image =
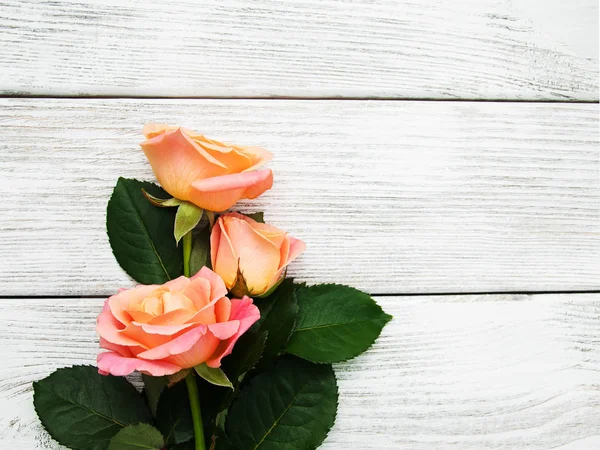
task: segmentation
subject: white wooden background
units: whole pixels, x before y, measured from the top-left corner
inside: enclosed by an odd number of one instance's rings
[[[275,187],[260,199],[240,205],[241,210],[264,210],[268,219],[306,241],[309,249],[293,266],[293,275],[308,282],[337,281],[368,290],[393,318],[374,347],[359,358],[336,367],[340,388],[339,417],[323,449],[537,449],[590,450],[600,448],[600,147],[598,53],[598,1],[526,0],[370,0],[237,1],[1,0],[0,5],[0,375],[0,441],[3,449],[56,449],[33,412],[31,382],[62,366],[94,362],[98,347],[93,325],[103,299],[120,287],[133,285],[112,257],[103,226],[106,203],[117,176],[153,179],[138,145],[145,121],[178,123],[227,141],[264,146],[274,153]]]

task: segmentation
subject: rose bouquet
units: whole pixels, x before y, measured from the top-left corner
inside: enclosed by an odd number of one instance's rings
[[[305,243],[263,220],[263,213],[224,212],[242,199],[254,199],[273,186],[272,170],[257,170],[272,157],[265,149],[224,144],[182,128],[151,124],[143,128],[147,140],[141,144],[160,185],[120,177],[107,207],[107,234],[118,264],[140,284],[132,289],[123,289],[106,300],[96,322],[102,351],[97,358],[97,367],[81,366],[60,369],[34,384],[34,404],[40,420],[52,437],[69,448],[82,450],[185,449],[315,449],[322,443],[335,419],[338,401],[336,380],[331,364],[353,358],[368,349],[390,317],[366,294],[347,286],[332,284],[309,286],[286,277],[287,267],[305,250]]]

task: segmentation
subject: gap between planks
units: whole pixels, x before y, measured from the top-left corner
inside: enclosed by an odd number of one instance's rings
[[[234,101],[241,100],[273,100],[324,101],[370,101],[427,102],[476,103],[539,103],[600,104],[600,100],[570,99],[526,99],[476,98],[472,99],[466,98],[449,98],[427,97],[422,98],[414,97],[351,97],[347,96],[341,97],[334,96],[326,97],[283,96],[171,96],[151,95],[153,96],[136,95],[42,95],[17,92],[13,94],[7,93],[0,94],[0,99],[54,99],[77,100],[230,100]]]

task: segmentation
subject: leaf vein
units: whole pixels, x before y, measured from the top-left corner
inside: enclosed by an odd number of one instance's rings
[[[140,222],[146,234],[147,239],[151,246],[153,251],[161,266],[161,267],[165,274],[168,280],[172,280],[163,262],[161,257],[156,248],[148,230],[136,205],[135,201],[132,197],[128,189],[125,190],[129,199],[132,203],[134,207],[138,221]]]
[[[268,436],[278,424],[279,422],[292,406],[298,397],[307,386],[309,382],[308,381],[302,385],[302,386],[294,396],[291,400],[288,405],[284,410],[274,422],[272,426],[267,431],[264,435],[260,442],[255,446],[253,450],[255,450],[259,448]]]
[[[80,408],[90,413],[102,418],[106,420],[114,423],[122,427],[125,427],[126,425],[110,417],[100,413],[92,409],[90,409],[69,399],[62,396],[55,392],[55,395],[60,398],[66,402],[71,404],[76,407]]]

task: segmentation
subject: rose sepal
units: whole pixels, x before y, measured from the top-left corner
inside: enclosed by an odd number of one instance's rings
[[[201,220],[204,213],[204,210],[189,202],[184,201],[178,207],[175,219],[174,231],[174,235],[177,245],[182,237],[195,228]]]
[[[240,268],[239,267],[239,262],[236,277],[232,287],[229,292],[235,297],[242,297],[245,295],[249,295],[250,290],[248,287],[247,282]]]
[[[142,193],[149,202],[155,206],[160,207],[176,207],[182,204],[183,201],[173,197],[166,199],[161,199],[150,194],[144,189],[141,189]]]
[[[195,373],[206,381],[214,385],[234,389],[233,385],[225,373],[221,368],[214,368],[210,367],[205,363],[203,363],[194,367]]]
[[[168,383],[167,387],[169,387],[169,388],[173,386],[181,381],[183,381],[192,369],[183,369],[171,375],[168,375]]]

